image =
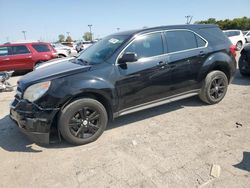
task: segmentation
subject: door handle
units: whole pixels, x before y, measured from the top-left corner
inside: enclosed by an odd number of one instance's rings
[[[3,59],[3,61],[7,61],[11,59],[10,58],[7,58]]]
[[[158,62],[158,66],[163,69],[164,68],[165,68],[166,63],[167,62],[162,61]]]
[[[205,51],[200,51],[199,54],[199,56],[204,57],[206,55]]]
[[[32,58],[32,56],[27,56],[29,57],[25,57],[28,58]]]

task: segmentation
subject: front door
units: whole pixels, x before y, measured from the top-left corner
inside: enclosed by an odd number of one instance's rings
[[[119,78],[116,83],[116,87],[118,90],[120,102],[119,103],[120,110],[143,104],[149,102],[156,100],[162,97],[162,91],[167,90],[165,83],[171,79],[170,74],[166,75],[165,65],[166,59],[165,55],[163,55],[164,51],[161,31],[157,33],[148,34],[136,37],[136,39],[125,49],[123,53],[130,52],[136,53],[138,57],[138,61],[130,63],[128,63],[124,66],[117,65],[117,71],[119,75]]]

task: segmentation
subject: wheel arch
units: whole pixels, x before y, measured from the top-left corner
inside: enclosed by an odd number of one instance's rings
[[[226,53],[224,52],[219,52],[215,54],[214,54],[207,58],[208,59],[204,62],[199,75],[198,76],[198,80],[200,81],[204,80],[207,75],[208,74],[213,71],[217,70],[221,71],[227,76],[228,82],[230,82],[232,78],[233,73],[236,71],[236,61],[232,60],[232,57]]]
[[[80,93],[73,96],[68,100],[65,102],[61,108],[61,110],[65,108],[67,105],[76,100],[84,98],[89,98],[94,99],[101,103],[104,107],[106,110],[108,114],[108,119],[111,120],[113,119],[113,108],[109,99],[103,94],[97,92],[91,91],[85,91],[87,92]]]

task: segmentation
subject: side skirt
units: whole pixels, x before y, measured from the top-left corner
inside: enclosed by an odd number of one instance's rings
[[[118,112],[114,113],[113,116],[115,118],[132,113],[143,110],[150,108],[151,108],[165,104],[176,101],[187,98],[197,95],[198,95],[200,90],[198,89],[199,90],[194,90],[187,92],[176,95],[175,95],[161,99],[160,99],[146,103],[139,105],[133,107],[127,108]]]

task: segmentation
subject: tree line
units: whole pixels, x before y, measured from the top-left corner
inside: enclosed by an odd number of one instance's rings
[[[61,34],[59,35],[58,36],[58,42],[73,42],[73,40],[71,36],[64,37],[66,36],[62,34]],[[92,37],[92,33],[88,32],[85,32],[83,36],[83,39],[86,41],[92,41],[93,40]]]
[[[208,20],[200,21],[195,22],[195,23],[200,24],[216,24],[223,30],[233,29],[246,30],[250,30],[250,18],[246,17],[241,17],[243,18],[236,18],[231,20],[229,19],[221,20],[217,20],[214,18],[209,18]]]

